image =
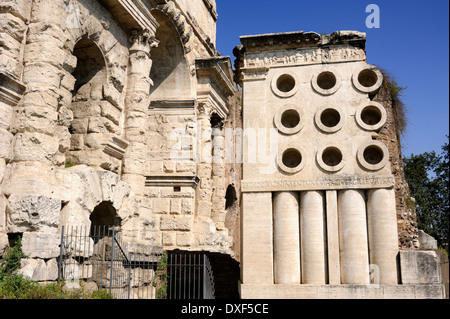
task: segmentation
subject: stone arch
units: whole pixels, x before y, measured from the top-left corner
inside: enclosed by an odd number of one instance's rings
[[[115,226],[121,226],[133,217],[138,215],[140,204],[131,189],[130,185],[120,180],[118,175],[108,171],[95,169],[85,165],[79,165],[68,169],[68,174],[67,179],[70,180],[71,193],[60,214],[60,225],[64,226],[71,225],[98,225],[106,223]]]
[[[156,32],[155,36],[159,43],[158,47],[152,49],[151,53],[153,63],[150,77],[153,82],[150,94],[153,101],[170,101],[188,99],[192,97],[192,89],[190,69],[186,54],[190,51],[187,46],[192,30],[189,31],[190,26],[187,25],[184,18],[172,2],[152,10],[152,15],[157,21],[159,26]]]

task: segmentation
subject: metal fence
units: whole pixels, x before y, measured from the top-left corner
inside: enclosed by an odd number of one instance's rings
[[[120,233],[115,226],[78,226],[74,227],[62,227],[58,276],[58,281],[76,281],[82,286],[87,283],[95,283],[98,289],[108,289],[114,297],[120,299],[214,299],[214,278],[211,265],[206,254],[200,252],[170,251],[157,253],[153,251],[137,254],[130,253]]]

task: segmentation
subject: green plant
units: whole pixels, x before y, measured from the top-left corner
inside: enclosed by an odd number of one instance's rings
[[[406,105],[403,103],[402,98],[403,93],[407,90],[407,87],[401,87],[391,74],[384,70],[380,68],[383,74],[384,78],[383,86],[386,88],[392,102],[392,106],[393,114],[395,125],[397,135],[402,135],[406,130],[407,124]]]
[[[449,256],[447,251],[441,246],[439,248],[440,252],[441,251],[448,257]]]
[[[71,160],[67,160],[65,163],[65,168],[69,168],[75,166],[72,162]]]
[[[20,268],[20,263],[22,258],[26,258],[27,256],[22,252],[21,245],[21,238],[19,237],[16,242],[14,246],[14,247],[8,249],[5,256],[4,260],[1,261],[0,266],[0,276],[9,275],[13,274],[16,271]]]
[[[156,298],[159,299],[165,299],[167,296],[167,262],[168,256],[166,252],[161,256],[161,258],[158,264],[157,271],[160,277],[159,278],[159,288],[156,289]],[[156,287],[158,286],[158,282],[153,281],[155,282],[152,284]]]
[[[113,299],[113,297],[108,290],[101,290],[91,293],[86,292],[82,289],[71,292],[64,292],[62,289],[65,283],[39,283],[23,277],[21,274],[17,274],[17,270],[20,269],[20,259],[28,257],[22,252],[21,245],[21,238],[19,237],[14,246],[7,251],[4,259],[0,261],[0,299]]]

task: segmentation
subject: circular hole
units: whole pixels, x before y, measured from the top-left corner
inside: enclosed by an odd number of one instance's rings
[[[288,110],[284,112],[281,117],[281,121],[282,125],[286,128],[295,128],[300,122],[300,116],[298,112],[294,110]]]
[[[286,93],[292,91],[294,88],[296,83],[294,77],[290,76],[292,75],[285,74],[285,75],[280,76],[277,81],[276,85],[279,91]]]
[[[295,168],[299,166],[301,164],[302,160],[302,156],[300,152],[298,150],[294,149],[289,149],[284,152],[282,157],[282,161],[285,166],[289,168]]]
[[[382,161],[384,157],[383,150],[379,147],[375,145],[370,145],[372,146],[369,146],[365,149],[363,154],[364,160],[368,163],[372,165],[376,165],[382,162]]]
[[[377,74],[373,71],[369,69],[364,69],[366,70],[361,71],[358,77],[358,80],[361,85],[367,88],[369,88],[373,86],[377,83],[378,79],[378,78]]]
[[[365,108],[364,108],[362,112],[361,113],[361,119],[365,124],[370,125],[375,125],[379,123],[382,119],[382,114],[380,110],[377,107],[373,106],[369,106]]]
[[[321,114],[320,120],[323,125],[330,128],[337,126],[340,123],[341,119],[340,113],[337,110],[333,109],[325,109]]]
[[[317,78],[317,84],[321,89],[326,90],[332,89],[336,85],[337,81],[336,77],[332,72],[326,71],[328,72],[322,72]]]
[[[337,166],[342,162],[343,158],[342,154],[340,150],[334,147],[330,147],[326,149],[325,149],[323,153],[322,154],[322,159],[325,164],[331,167]]]

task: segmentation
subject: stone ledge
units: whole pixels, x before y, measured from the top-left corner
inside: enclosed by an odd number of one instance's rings
[[[318,285],[268,285],[246,284],[239,283],[239,290],[241,299],[444,299],[444,286],[440,284],[386,285],[377,286],[375,285],[326,285],[322,286]]]

